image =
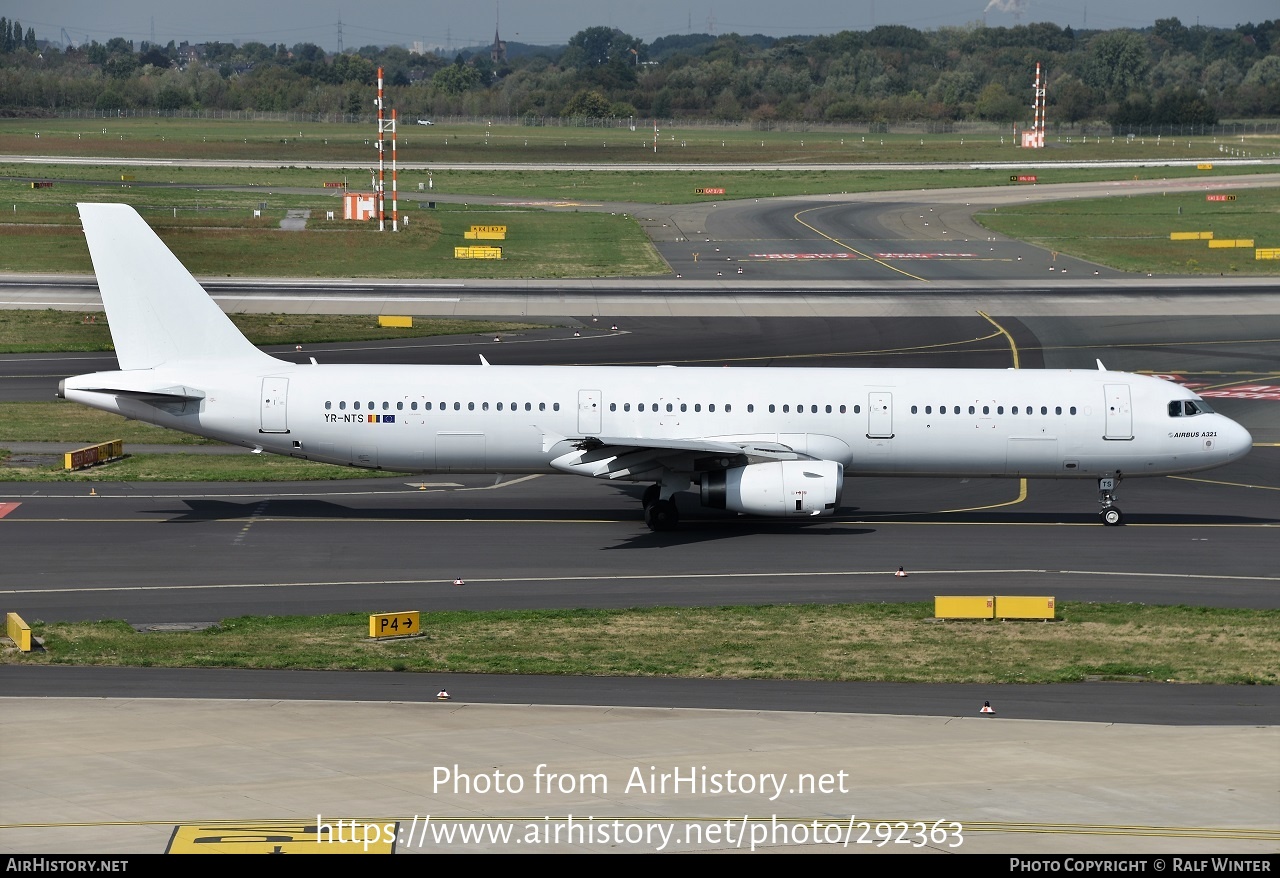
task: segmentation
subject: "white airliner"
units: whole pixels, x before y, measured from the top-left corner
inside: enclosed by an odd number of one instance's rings
[[[502,366],[371,365],[298,365],[274,358],[252,346],[136,212],[124,204],[81,204],[79,209],[117,353],[119,370],[76,376],[61,381],[58,396],[138,420],[268,452],[342,465],[414,473],[571,473],[600,479],[651,483],[644,493],[644,519],[654,531],[674,528],[678,517],[673,494],[696,490],[704,507],[775,517],[832,515],[840,506],[845,475],[1096,479],[1104,524],[1121,524],[1114,488],[1121,479],[1202,471],[1241,458],[1251,447],[1251,434],[1183,387],[1152,377],[1098,370],[848,369]]]

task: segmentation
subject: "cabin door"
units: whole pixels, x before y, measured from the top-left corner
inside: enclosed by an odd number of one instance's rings
[[[260,433],[288,433],[286,404],[288,387],[288,378],[263,378],[262,383],[262,391],[261,422]]]
[[[1133,440],[1130,386],[1125,384],[1108,384],[1104,386],[1106,398],[1105,403],[1106,421],[1104,438],[1108,440]]]

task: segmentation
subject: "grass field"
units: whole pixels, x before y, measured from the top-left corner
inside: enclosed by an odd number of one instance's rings
[[[265,482],[343,480],[390,477],[411,478],[403,474],[379,472],[360,468],[335,466],[271,454],[237,454],[229,455],[173,453],[147,454],[143,444],[141,454],[126,449],[127,456],[120,460],[73,472],[64,471],[61,462],[44,466],[0,465],[0,482]]]
[[[228,317],[254,345],[292,345],[476,334],[488,337],[497,332],[507,333],[536,328],[544,328],[546,324],[534,324],[443,318],[415,318],[412,327],[401,328],[379,326],[376,315],[249,314],[234,313]],[[0,353],[109,351],[113,349],[108,322],[103,312],[73,312],[49,309],[45,310],[0,310]]]
[[[1055,622],[933,622],[931,604],[900,604],[422,613],[423,637],[370,642],[367,614],[229,619],[205,631],[138,633],[125,622],[61,623],[27,620],[48,651],[29,654],[6,653],[3,661],[55,664],[368,670],[927,682],[1052,683],[1098,678],[1204,683],[1276,684],[1280,658],[1280,612],[1062,602]]]
[[[438,124],[428,128],[402,124],[397,137],[397,157],[404,162],[648,163],[653,164],[730,162],[809,163],[862,162],[1012,162],[1038,160],[1106,160],[1247,157],[1258,158],[1280,157],[1280,136],[1248,135],[1241,137],[1147,137],[1130,140],[1108,134],[1057,133],[1046,135],[1046,150],[1033,152],[1016,147],[1012,136],[998,132],[933,134],[869,134],[866,130],[760,131],[747,124],[701,127],[670,124],[660,130],[655,154],[652,127],[637,119],[636,129],[476,124]],[[13,119],[0,121],[0,153],[75,156],[111,156],[165,159],[194,157],[229,160],[263,159],[301,163],[308,161],[351,161],[358,167],[376,164],[376,123],[352,124],[145,118]]]
[[[775,170],[570,170],[566,169],[520,170],[400,170],[400,208],[416,216],[419,200],[473,196],[510,199],[509,210],[530,202],[548,202],[567,206],[609,203],[677,204],[781,196],[947,188],[1010,186],[1015,167],[994,169],[955,168],[918,170],[888,168],[857,171],[817,169]],[[340,190],[323,190],[323,183],[347,180],[351,191],[370,191],[368,171],[345,172],[302,167],[272,169],[151,167],[0,164],[0,207],[12,215],[14,205],[47,205],[67,210],[77,200],[125,200],[158,212],[199,208],[205,211],[226,204],[244,212],[264,201],[281,215],[286,206],[341,211]],[[1215,167],[1211,172],[1190,167],[1039,168],[1034,171],[1040,183],[1055,183],[1239,176],[1280,169],[1280,158],[1268,165]],[[30,178],[55,182],[52,188],[31,190]],[[725,188],[724,195],[699,195],[697,188]],[[137,179],[122,187],[121,175]],[[452,207],[437,200],[440,211]],[[0,214],[0,221],[19,218]]]
[[[251,216],[258,196],[221,192],[218,204],[195,207],[193,191],[165,190],[166,195],[182,194],[187,201],[183,208],[159,208],[147,201],[148,192],[131,191],[105,199],[135,204],[159,235],[190,271],[198,276],[449,278],[528,278],[640,276],[664,274],[669,270],[635,219],[624,215],[473,209],[418,211],[408,214],[398,234],[379,234],[375,223],[325,219],[326,211],[341,207],[318,196],[289,198],[288,202],[313,211],[305,231],[283,231],[278,228],[287,208],[276,209],[260,219]],[[103,198],[100,191],[68,185],[69,202],[60,206],[23,204],[0,219],[0,271],[67,273],[91,273],[92,266],[73,202]],[[469,243],[463,235],[473,225],[507,225],[501,260],[454,259],[454,248]]]
[[[1241,190],[1230,202],[1208,202],[1203,192],[1066,201],[1043,204],[1003,207],[977,214],[975,219],[989,229],[1048,248],[1129,271],[1195,275],[1280,274],[1280,260],[1256,261],[1254,248],[1280,248],[1280,189]],[[1212,248],[1207,240],[1171,240],[1171,232],[1211,231],[1215,240],[1253,241],[1246,247]]]

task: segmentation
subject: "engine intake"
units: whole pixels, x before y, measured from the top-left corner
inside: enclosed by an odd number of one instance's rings
[[[705,474],[701,476],[701,502],[703,506],[750,514],[779,517],[833,514],[840,502],[843,488],[843,464],[830,460],[791,460],[753,464]]]

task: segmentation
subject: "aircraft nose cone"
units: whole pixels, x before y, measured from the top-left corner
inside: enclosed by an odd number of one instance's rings
[[[1235,459],[1243,456],[1251,450],[1253,442],[1253,438],[1247,429],[1234,421],[1227,419],[1227,423],[1223,432],[1223,443],[1230,459]]]

